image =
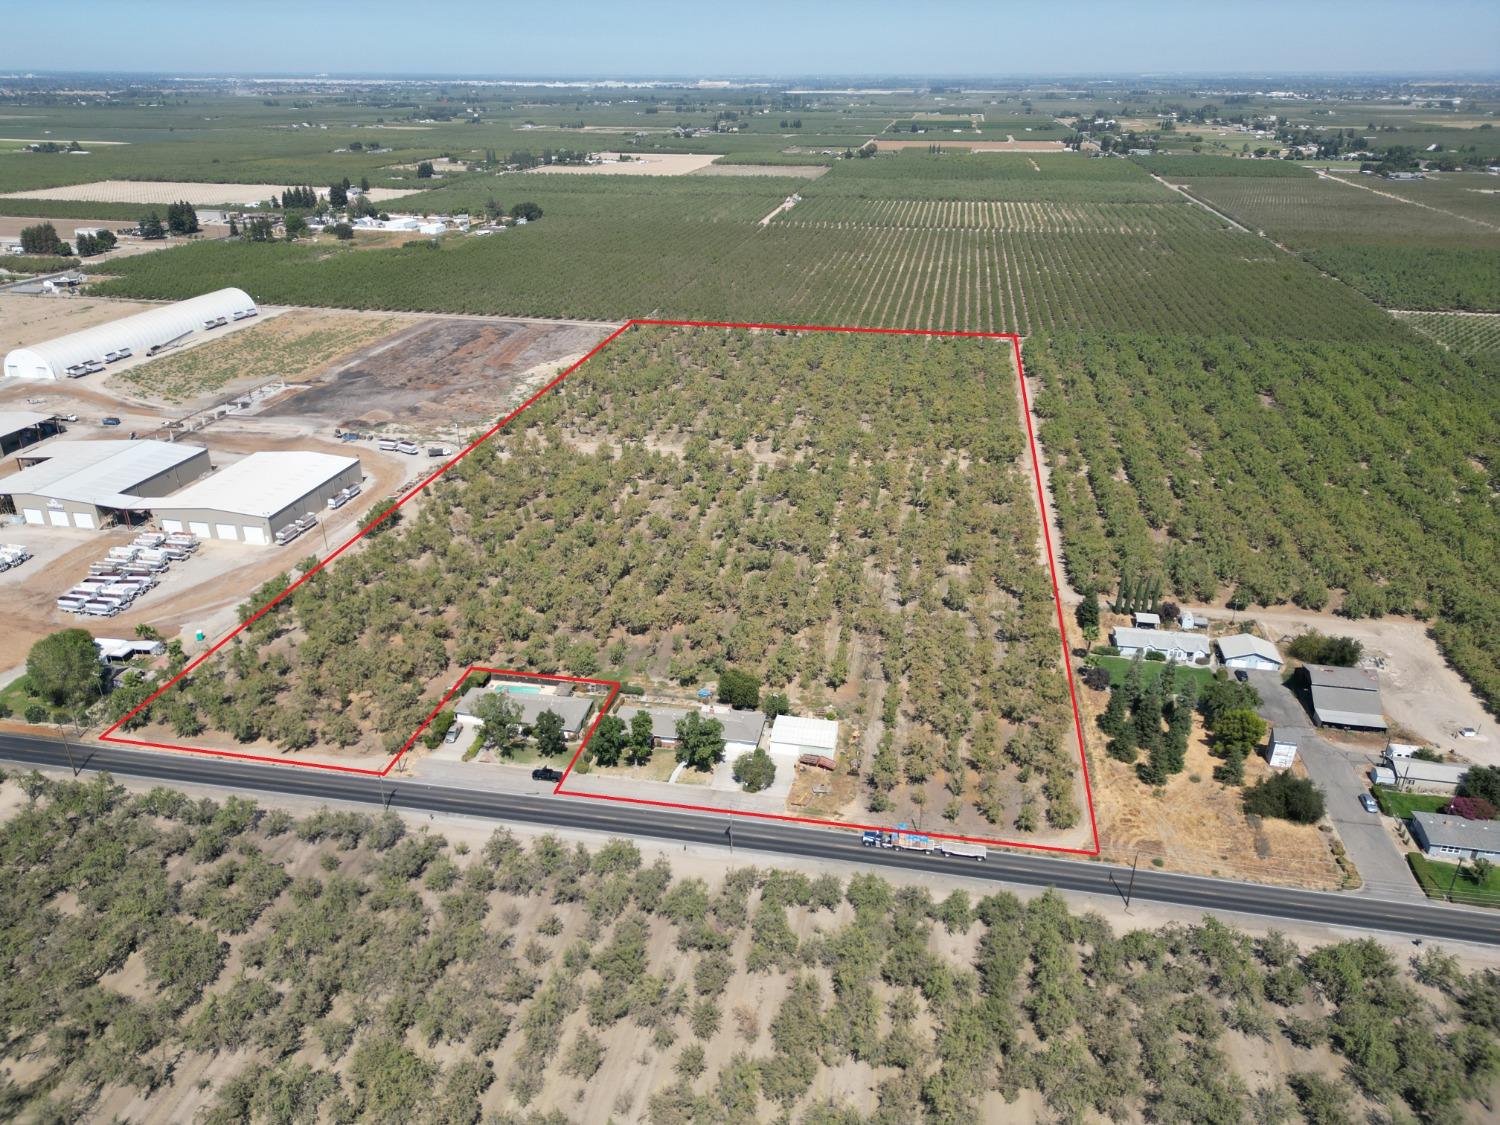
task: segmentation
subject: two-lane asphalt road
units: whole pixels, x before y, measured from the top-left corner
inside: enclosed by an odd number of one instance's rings
[[[1130,870],[1101,863],[993,850],[985,862],[864,848],[857,832],[834,830],[541,794],[510,794],[404,781],[383,780],[173,752],[160,753],[92,744],[72,751],[80,768],[171,783],[212,785],[242,791],[391,806],[407,810],[449,813],[504,822],[721,846],[731,841],[736,849],[859,863],[871,868],[934,869],[992,882],[1039,886],[1111,896],[1121,895],[1132,877]],[[1206,911],[1241,913],[1369,931],[1386,931],[1430,938],[1500,945],[1500,913],[1424,902],[1397,902],[1367,896],[1307,891],[1141,869],[1134,877],[1133,897]],[[64,746],[55,740],[0,733],[0,762],[22,766],[68,767]]]

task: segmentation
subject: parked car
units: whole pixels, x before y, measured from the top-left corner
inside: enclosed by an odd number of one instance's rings
[[[1234,674],[1236,680],[1243,683],[1248,681],[1248,671],[1243,669],[1237,669]]]
[[[121,425],[121,419],[114,416],[107,416],[101,420],[101,425],[107,427],[117,427]]]
[[[458,739],[462,730],[461,725],[456,722],[450,726],[443,740],[445,744],[454,744]]]
[[[532,771],[532,777],[534,781],[553,782],[557,782],[561,780],[563,776],[562,772],[547,766],[542,766]]]
[[[1477,729],[1473,727],[1462,727],[1458,732],[1458,737],[1469,739],[1477,738],[1479,733]]]
[[[1371,793],[1364,793],[1360,795],[1360,802],[1367,813],[1375,814],[1379,812],[1379,807],[1378,803]]]

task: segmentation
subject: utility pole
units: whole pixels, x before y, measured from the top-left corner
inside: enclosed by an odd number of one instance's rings
[[[732,832],[732,823],[726,826],[726,836],[727,836],[731,853],[731,862],[733,865],[734,853],[734,848]]]
[[[1454,867],[1454,871],[1448,887],[1445,893],[1445,898],[1449,903],[1453,903],[1452,893],[1458,877],[1462,870],[1462,859],[1460,856]]]
[[[1128,913],[1130,907],[1133,891],[1133,885],[1137,868],[1139,855],[1138,850],[1133,857],[1132,864],[1131,874],[1126,893],[1125,900],[1125,909]]]

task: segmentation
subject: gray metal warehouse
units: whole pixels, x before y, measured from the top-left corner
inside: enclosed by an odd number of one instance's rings
[[[170,533],[186,531],[204,539],[217,539],[264,545],[272,544],[275,533],[309,513],[322,513],[329,499],[363,479],[359,458],[304,451],[253,453],[151,507],[162,529]]]
[[[118,524],[136,525],[145,521],[155,499],[182,488],[211,471],[208,449],[196,445],[145,440],[128,441],[54,441],[16,455],[22,471],[0,479],[0,495],[27,524],[92,529]]]

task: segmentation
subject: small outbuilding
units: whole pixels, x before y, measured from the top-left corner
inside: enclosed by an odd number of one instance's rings
[[[1284,660],[1273,643],[1249,632],[1219,638],[1216,642],[1222,664],[1227,668],[1278,672],[1284,667]]]
[[[1310,732],[1306,728],[1286,727],[1274,727],[1270,733],[1270,737],[1264,752],[1268,765],[1274,769],[1288,769],[1295,763],[1302,738]]]
[[[1485,859],[1491,862],[1500,862],[1500,820],[1472,820],[1459,816],[1418,811],[1413,814],[1411,820],[1413,836],[1425,855],[1431,858],[1449,860],[1466,860]]]
[[[217,539],[261,545],[272,544],[275,533],[309,513],[322,513],[328,500],[362,480],[360,461],[354,457],[303,451],[253,453],[152,507],[163,530],[171,534],[186,531],[204,539]]]

